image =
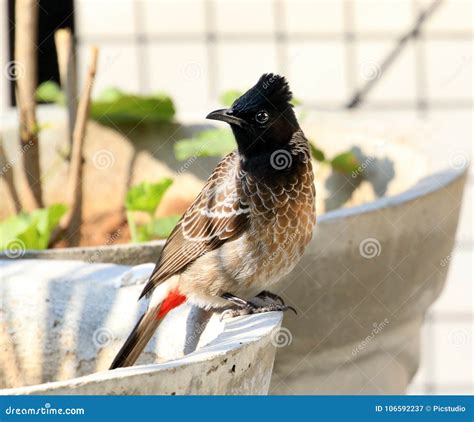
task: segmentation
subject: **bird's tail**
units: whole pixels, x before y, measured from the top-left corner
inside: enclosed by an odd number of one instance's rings
[[[149,307],[139,320],[112,363],[109,369],[131,366],[135,363],[141,353],[146,346],[161,322],[168,312],[180,305],[186,300],[185,296],[181,294],[177,288],[172,289],[166,289],[165,295],[161,292],[157,292],[160,297],[158,301],[152,296]]]

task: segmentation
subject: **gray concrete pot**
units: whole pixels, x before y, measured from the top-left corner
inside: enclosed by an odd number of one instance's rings
[[[0,394],[264,394],[268,393],[276,347],[279,343],[281,313],[272,313],[221,321],[216,313],[211,315],[186,305],[173,310],[164,321],[140,358],[138,366],[107,371],[108,366],[133,326],[144,303],[137,303],[137,297],[152,269],[151,265],[134,268],[109,264],[88,264],[78,261],[10,260],[0,262],[1,279],[0,290],[2,298],[0,332]]]
[[[446,280],[449,258],[453,247],[466,175],[466,170],[446,170],[421,180],[416,186],[400,195],[381,199],[363,206],[333,211],[321,216],[311,246],[296,269],[281,282],[277,292],[298,309],[298,317],[286,317],[285,324],[293,336],[292,346],[278,351],[270,393],[281,394],[403,394],[419,365],[421,327],[425,313],[440,294]]]
[[[361,200],[365,205],[342,208],[319,214],[317,229],[301,263],[275,290],[300,311],[298,316],[287,315],[285,322],[291,342],[278,350],[270,393],[281,394],[403,394],[418,367],[420,331],[424,315],[442,290],[449,265],[442,265],[450,255],[453,246],[466,175],[466,164],[448,159],[444,166],[433,167],[430,162],[430,146],[437,144],[432,132],[417,124],[378,119],[363,119],[357,116],[323,116],[305,123],[305,130],[330,156],[352,146],[362,164],[356,175],[332,174],[316,187],[320,200],[318,208],[333,209],[361,191],[370,190],[376,200]],[[164,242],[154,242],[149,244],[46,251],[26,251],[24,258],[75,259],[133,264],[155,261]],[[422,152],[416,150],[420,145],[427,145]],[[359,173],[364,173],[364,181],[359,180]]]

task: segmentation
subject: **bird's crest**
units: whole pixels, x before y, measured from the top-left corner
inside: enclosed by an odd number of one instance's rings
[[[270,73],[262,75],[256,84],[233,103],[232,108],[237,112],[256,111],[264,106],[277,108],[281,105],[288,105],[292,99],[292,95],[288,83],[284,77]]]

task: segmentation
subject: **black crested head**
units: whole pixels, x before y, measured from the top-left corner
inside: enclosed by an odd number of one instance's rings
[[[257,83],[234,102],[229,109],[217,110],[209,114],[206,118],[224,121],[230,124],[235,136],[238,146],[239,152],[243,158],[250,158],[256,155],[270,153],[275,150],[283,148],[287,145],[296,131],[300,130],[291,102],[292,94],[286,79],[279,75],[269,73],[261,76]]]
[[[270,73],[262,75],[257,83],[239,98],[234,101],[232,108],[236,113],[257,110],[262,107],[277,108],[284,108],[291,107],[292,94],[289,87],[288,83],[284,77]]]

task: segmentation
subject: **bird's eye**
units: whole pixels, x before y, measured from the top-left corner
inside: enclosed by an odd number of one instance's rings
[[[262,110],[263,111],[259,111],[255,116],[255,119],[257,123],[261,124],[265,124],[269,119],[269,115],[266,111]]]

